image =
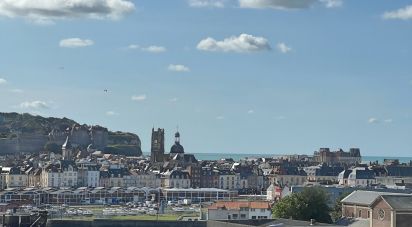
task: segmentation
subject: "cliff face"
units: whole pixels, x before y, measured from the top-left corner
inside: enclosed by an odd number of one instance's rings
[[[106,128],[99,126],[95,126],[81,125],[71,119],[63,118],[46,118],[39,116],[34,116],[29,114],[7,113],[0,113],[0,154],[10,154],[18,152],[37,152],[42,151],[46,143],[54,143],[60,146],[63,144],[67,136],[69,136],[73,144],[81,148],[85,148],[91,144],[95,148],[110,153],[130,155],[138,156],[142,154],[140,138],[136,134],[121,132],[111,132]]]

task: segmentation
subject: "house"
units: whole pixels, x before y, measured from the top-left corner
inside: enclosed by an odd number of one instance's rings
[[[380,195],[370,206],[372,214],[370,220],[370,227],[384,227],[388,226],[393,227],[410,227],[412,222],[412,195],[400,195],[390,194],[388,195]]]
[[[370,219],[373,211],[373,206],[378,198],[384,195],[397,196],[411,196],[411,194],[397,193],[377,191],[364,191],[358,190],[353,192],[341,200],[342,206],[342,217],[350,218],[365,219]]]
[[[51,163],[42,168],[41,175],[41,187],[53,187],[57,188],[64,187],[76,187],[78,182],[78,174],[77,167],[73,161],[66,160],[62,160],[57,163],[53,164]]]
[[[99,186],[100,176],[99,166],[98,165],[94,163],[90,163],[86,162],[87,163],[81,162],[83,163],[77,163],[78,173],[78,186],[92,187],[96,187]]]
[[[351,186],[363,186],[363,187],[371,185],[376,184],[375,171],[366,167],[357,167],[351,170],[343,170],[338,176],[338,180],[340,185]]]
[[[4,178],[3,187],[6,188],[22,187],[26,187],[28,183],[28,177],[25,173],[24,171],[17,167],[3,167],[1,170],[1,175],[2,175],[6,176]]]
[[[240,188],[240,176],[234,172],[230,170],[221,170],[219,173],[219,188],[221,189],[232,190],[236,190]]]
[[[328,166],[328,165],[324,163],[316,166],[305,167],[304,170],[307,174],[308,180],[310,182],[338,182],[338,176],[344,169],[343,167],[339,166]]]
[[[189,172],[186,170],[182,170],[177,168],[170,171],[168,170],[161,175],[161,186],[167,188],[190,188],[191,186],[191,181]]]
[[[284,166],[273,169],[269,175],[268,174],[269,182],[275,184],[282,186],[285,186],[304,185],[307,180],[307,174],[304,170],[292,165],[288,166]]]
[[[239,220],[260,219],[271,219],[272,215],[270,203],[266,201],[218,201],[208,207],[208,220]]]

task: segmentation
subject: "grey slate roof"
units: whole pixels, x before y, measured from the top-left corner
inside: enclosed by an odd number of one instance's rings
[[[393,209],[398,210],[412,210],[412,196],[408,195],[396,195],[390,194],[392,195],[383,195],[381,196]]]
[[[364,191],[358,190],[353,192],[343,199],[340,201],[343,203],[357,204],[369,206],[380,196],[383,195],[394,195],[407,196],[411,194],[395,193],[384,192],[372,191]]]

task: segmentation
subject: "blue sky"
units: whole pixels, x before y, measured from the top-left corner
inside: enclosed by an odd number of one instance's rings
[[[254,153],[280,154],[311,153],[321,147],[340,148],[359,147],[364,155],[410,156],[412,144],[412,71],[412,5],[410,1],[373,0],[368,1],[332,0],[139,0],[67,0],[65,5],[48,0],[0,0],[0,110],[4,112],[26,112],[48,116],[69,117],[81,123],[99,124],[114,130],[132,131],[141,137],[143,151],[149,151],[152,126],[165,128],[168,148],[172,143],[177,124],[181,132],[182,142],[187,152]]]

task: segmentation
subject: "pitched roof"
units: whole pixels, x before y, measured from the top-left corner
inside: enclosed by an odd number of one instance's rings
[[[390,194],[392,195],[381,195],[381,198],[387,202],[393,209],[398,210],[412,210],[412,196],[410,195],[396,195]]]
[[[396,193],[385,192],[375,191],[364,191],[358,190],[353,192],[347,196],[343,199],[340,201],[343,203],[357,204],[370,206],[379,196],[384,195],[408,195],[410,194]]]

